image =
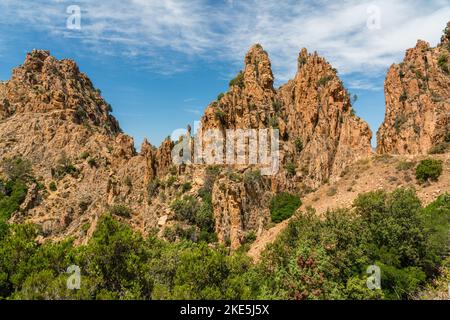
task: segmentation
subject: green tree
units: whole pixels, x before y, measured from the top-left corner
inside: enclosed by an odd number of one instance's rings
[[[270,205],[270,209],[272,221],[278,223],[291,217],[300,206],[302,202],[298,196],[287,193],[279,193],[272,198]]]

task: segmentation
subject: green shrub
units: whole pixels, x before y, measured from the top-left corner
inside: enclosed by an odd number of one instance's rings
[[[204,178],[204,184],[202,188],[200,189],[198,193],[200,197],[204,198],[209,196],[210,198],[213,187],[218,175],[220,174],[221,168],[218,166],[211,166],[213,165],[206,167]]]
[[[444,139],[445,142],[450,143],[450,131],[447,131],[447,132]]]
[[[224,93],[220,93],[217,97],[217,101],[219,101],[225,96]]]
[[[125,185],[130,188],[132,187],[133,183],[131,176],[127,175],[124,180]]]
[[[288,162],[285,167],[288,176],[291,177],[295,176],[296,174],[297,167],[295,163],[293,162]]]
[[[269,126],[274,129],[278,129],[279,127],[279,125],[278,118],[275,116],[269,118]]]
[[[301,138],[296,138],[294,143],[296,151],[298,152],[296,153],[301,153],[303,149],[303,142]]]
[[[211,199],[205,199],[195,214],[195,223],[200,229],[201,230],[208,233],[214,233],[214,221],[213,208],[212,204]]]
[[[152,179],[154,180],[150,181],[147,187],[147,192],[149,197],[153,197],[157,195],[160,187],[161,185],[159,180],[157,179]]]
[[[334,76],[325,76],[321,78],[317,81],[317,86],[320,87],[325,85],[334,78],[332,77]]]
[[[192,189],[192,184],[189,182],[185,182],[184,184],[183,182],[182,188],[182,192],[184,193]]]
[[[80,155],[80,159],[85,160],[90,156],[90,153],[86,151],[82,152]]]
[[[87,234],[87,233],[89,230],[91,226],[92,225],[88,222],[87,222],[83,224],[81,228],[81,230],[83,234]]]
[[[13,181],[11,180],[7,182],[0,181],[0,188],[3,192],[0,192],[0,221],[5,221],[11,218],[12,214],[18,210],[25,199],[27,192],[27,188],[24,182],[17,180]]]
[[[446,193],[440,196],[433,202],[423,209],[420,216],[423,222],[426,234],[427,248],[426,255],[427,253],[426,266],[426,273],[429,275],[438,273],[438,270],[445,257],[448,256],[448,245],[450,242],[450,194]]]
[[[278,223],[283,221],[291,217],[300,206],[301,202],[300,198],[296,195],[291,194],[287,193],[279,193],[273,197],[270,203],[270,207],[271,217],[273,222]]]
[[[121,204],[117,204],[112,206],[109,208],[109,213],[113,215],[119,216],[125,218],[130,218],[132,214],[132,210],[128,206]]]
[[[238,172],[231,170],[229,170],[226,174],[228,178],[229,179],[234,182],[239,182],[243,181],[243,176]]]
[[[250,185],[258,183],[261,179],[262,177],[261,172],[259,169],[255,170],[251,169],[246,171],[243,176],[243,180],[246,185]]]
[[[183,198],[174,200],[169,207],[175,212],[175,218],[180,221],[184,221],[192,223],[195,223],[196,213],[200,206],[199,205],[198,200],[191,196],[184,196]]]
[[[327,194],[327,196],[331,197],[336,195],[337,193],[337,189],[334,187],[330,187],[332,188],[329,188],[326,194]]]
[[[176,176],[178,173],[178,167],[176,165],[172,165],[169,169],[169,173],[174,176]]]
[[[439,56],[438,60],[438,64],[441,69],[446,73],[449,74],[450,72],[447,61],[447,54],[443,53]]]
[[[173,175],[170,175],[166,182],[166,186],[170,188],[171,187],[172,187],[177,180],[177,176]]]
[[[229,85],[230,87],[234,86],[238,86],[239,88],[243,88],[245,86],[244,79],[244,74],[241,70],[236,77],[230,81]]]
[[[166,229],[164,234],[168,239],[181,240],[173,243],[159,239],[153,232],[145,238],[126,224],[118,221],[110,214],[101,217],[91,238],[85,245],[75,246],[72,240],[37,242],[38,229],[28,224],[8,225],[0,220],[0,299],[65,299],[70,300],[103,299],[143,300],[174,299],[256,300],[263,299],[414,299],[438,277],[442,280],[442,292],[446,292],[448,272],[439,275],[438,271],[445,266],[449,240],[450,210],[449,194],[444,194],[423,209],[413,190],[398,189],[391,193],[379,191],[359,195],[352,209],[333,210],[319,216],[309,209],[293,218],[275,241],[263,253],[259,262],[254,265],[242,249],[231,253],[227,248],[194,242],[213,242],[214,234],[204,229],[199,232],[198,227],[178,224]],[[68,276],[64,271],[73,263],[82,269],[82,285],[80,290],[68,290],[66,285]],[[381,290],[368,290],[366,268],[375,264],[381,268]],[[248,232],[242,242],[254,241],[255,232]],[[90,227],[88,221],[79,228],[85,234]],[[225,237],[226,244],[230,244],[229,237]]]
[[[88,197],[84,197],[80,199],[78,204],[79,208],[83,213],[88,209],[90,204],[91,204],[92,200]]]
[[[79,172],[77,168],[71,163],[71,161],[64,152],[63,152],[59,159],[58,159],[56,168],[52,168],[52,176],[58,179],[62,178],[63,177],[68,174],[77,177],[77,176]]]
[[[97,160],[93,157],[89,157],[89,160],[88,158],[87,162],[90,167],[97,167]]]
[[[57,186],[55,182],[56,181],[51,181],[49,185],[49,189],[53,192],[55,192],[57,190]]]
[[[307,58],[303,56],[299,56],[298,60],[298,64],[299,68],[306,64],[307,62]]]
[[[396,116],[394,126],[396,130],[397,133],[399,133],[401,128],[403,125],[403,124],[407,122],[407,117],[403,114]]]
[[[242,245],[246,244],[250,244],[257,240],[257,236],[255,232],[256,231],[251,231],[249,232],[245,235]]]
[[[416,169],[416,176],[417,180],[421,183],[423,183],[430,180],[433,181],[437,181],[443,170],[442,162],[441,160],[427,159],[420,162]]]
[[[216,119],[220,121],[222,123],[226,122],[225,121],[225,114],[221,109],[217,109],[216,111],[215,109],[215,115]]]
[[[272,102],[272,106],[275,112],[275,113],[279,113],[281,111],[282,107],[282,105],[280,101],[279,100],[275,100]]]

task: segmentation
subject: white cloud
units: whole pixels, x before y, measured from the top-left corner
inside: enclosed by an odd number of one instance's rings
[[[284,81],[295,75],[297,55],[300,49],[305,46],[311,51],[316,50],[325,57],[344,75],[357,75],[350,85],[361,88],[370,86],[370,79],[383,76],[387,67],[392,63],[401,59],[406,49],[413,46],[418,38],[430,41],[434,46],[440,37],[441,31],[450,17],[450,6],[447,0],[426,1],[422,0],[405,1],[395,0],[362,1],[350,0],[341,1],[253,0],[240,1],[232,0],[217,1],[197,0],[184,1],[170,0],[121,0],[95,1],[81,0],[77,1],[82,10],[82,31],[73,31],[65,29],[66,8],[72,1],[24,1],[2,0],[0,7],[2,14],[1,28],[16,23],[26,24],[30,27],[50,31],[57,35],[76,38],[86,45],[85,49],[105,54],[122,55],[129,57],[147,57],[144,67],[156,69],[162,73],[181,72],[187,70],[193,61],[200,59],[207,62],[226,61],[234,63],[238,68],[242,63],[244,54],[253,43],[259,42],[269,52],[277,79]],[[381,28],[376,30],[367,29],[367,8],[372,4],[380,9]]]
[[[201,115],[202,113],[203,112],[199,109],[191,108],[187,108],[183,110],[185,110],[185,112],[191,113],[197,115]]]

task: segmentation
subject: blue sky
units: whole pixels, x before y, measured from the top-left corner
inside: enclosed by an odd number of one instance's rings
[[[419,38],[436,45],[450,16],[450,4],[448,0],[422,1],[417,0],[409,1],[320,1],[218,0],[214,1],[202,0],[179,1],[173,0],[101,0],[95,1],[37,0],[0,0],[0,11],[2,15],[0,22],[0,80],[9,79],[12,68],[22,63],[26,53],[34,48],[50,50],[56,58],[70,58],[76,60],[80,67],[102,91],[104,98],[113,105],[114,113],[126,133],[134,137],[137,147],[146,136],[156,146],[175,129],[182,128],[200,118],[204,109],[219,93],[227,90],[228,82],[242,67],[245,53],[252,44],[260,42],[270,55],[277,86],[295,76],[298,53],[303,46],[310,51],[316,50],[335,66],[350,92],[360,96],[355,106],[357,114],[369,123],[374,135],[384,117],[384,105],[383,82],[387,69],[392,63],[401,61],[407,48],[413,47]],[[67,7],[77,5],[81,10],[81,30],[67,29]]]

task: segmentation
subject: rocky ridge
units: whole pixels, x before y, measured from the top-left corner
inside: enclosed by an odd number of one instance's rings
[[[350,97],[336,71],[325,59],[303,48],[299,54],[297,75],[278,89],[273,88],[274,79],[268,55],[260,45],[254,45],[245,56],[244,69],[231,81],[229,90],[208,106],[201,121],[203,129],[218,129],[224,133],[229,129],[278,129],[280,133],[280,171],[272,176],[262,176],[257,165],[216,166],[213,180],[209,175],[211,166],[200,164],[174,166],[172,160],[172,151],[177,143],[167,138],[158,149],[145,140],[139,153],[135,150],[132,138],[122,133],[118,123],[111,115],[111,107],[72,60],[56,60],[47,51],[35,50],[28,55],[23,65],[15,69],[11,79],[0,84],[0,157],[4,159],[19,156],[32,162],[34,179],[29,183],[27,196],[21,207],[11,218],[12,222],[30,221],[42,227],[42,238],[60,239],[72,235],[80,242],[87,240],[95,228],[97,219],[107,211],[116,212],[119,218],[144,233],[155,232],[166,238],[175,231],[175,239],[197,228],[188,221],[181,221],[174,211],[172,204],[177,199],[191,198],[203,205],[207,202],[204,191],[209,190],[211,197],[211,213],[214,219],[214,231],[219,241],[236,250],[251,234],[264,235],[270,223],[269,203],[273,195],[279,192],[289,192],[308,197],[328,183],[339,184],[352,166],[374,156],[370,143],[372,134],[367,124],[353,113]],[[449,76],[447,71],[449,43],[447,28],[440,44],[435,49],[423,42],[408,51],[403,64],[392,66],[386,80],[386,119],[378,134],[378,152],[406,154],[426,153],[434,146],[448,142]],[[129,208],[125,213],[116,210],[125,206]],[[406,120],[398,122],[398,115],[404,116]],[[408,99],[402,98],[405,90]]]

